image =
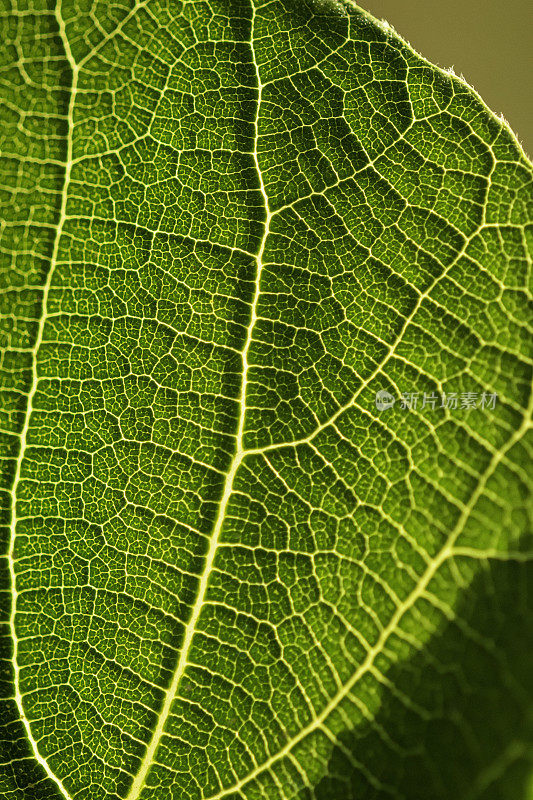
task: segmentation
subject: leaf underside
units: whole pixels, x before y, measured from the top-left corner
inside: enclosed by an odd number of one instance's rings
[[[0,0],[1,112],[0,558],[0,796],[6,800],[386,800],[528,800],[533,797],[532,544],[527,470],[531,446],[531,167],[513,136],[464,82],[428,64],[392,31],[353,6],[291,0],[57,0]],[[494,408],[441,408],[441,394],[498,395]],[[419,393],[417,408],[376,409],[378,391]],[[440,399],[422,408],[423,393]]]

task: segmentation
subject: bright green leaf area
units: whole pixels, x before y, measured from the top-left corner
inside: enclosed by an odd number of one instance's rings
[[[1,525],[0,797],[5,800],[524,800],[533,799],[533,575],[529,493],[532,341],[530,279],[532,171],[515,138],[463,81],[428,64],[388,28],[351,5],[294,0],[0,0],[1,172],[0,487]],[[376,408],[379,391],[419,394],[416,407]]]

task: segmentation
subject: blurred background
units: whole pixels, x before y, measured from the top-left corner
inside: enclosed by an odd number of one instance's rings
[[[505,117],[529,156],[533,157],[533,0],[445,0],[359,0],[359,4],[377,17],[386,19],[421,55],[444,68],[453,67],[456,74],[462,75],[468,83],[476,89],[490,108]]]

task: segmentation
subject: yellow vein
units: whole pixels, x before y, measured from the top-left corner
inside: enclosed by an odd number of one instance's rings
[[[427,587],[442,565],[454,555],[454,546],[476,504],[482,495],[489,480],[506,454],[530,429],[533,410],[533,392],[531,392],[529,404],[520,426],[500,450],[496,452],[485,470],[480,476],[476,487],[458,519],[446,542],[431,564],[427,568],[410,594],[394,613],[386,627],[382,631],[376,644],[368,650],[365,659],[339,692],[335,694],[321,712],[307,726],[303,728],[278,751],[272,755],[258,768],[254,769],[236,783],[226,787],[217,794],[209,796],[208,800],[220,800],[239,791],[263,772],[271,770],[274,765],[292,752],[295,746],[316,730],[323,730],[328,717],[350,693],[362,676],[372,669],[375,659],[382,651],[389,638],[398,627],[403,617],[425,593]]]
[[[257,101],[253,157],[266,214],[262,239],[256,258],[255,286],[245,344],[242,351],[242,380],[239,401],[240,410],[237,428],[235,452],[230,468],[227,474],[221,499],[195,601],[186,629],[178,663],[164,700],[153,734],[138,772],[130,788],[126,800],[136,800],[144,787],[148,773],[154,761],[179,686],[188,664],[188,659],[199,617],[204,603],[218,545],[236,474],[246,453],[243,443],[246,408],[246,395],[249,366],[248,357],[253,331],[257,318],[257,306],[260,294],[260,286],[264,252],[271,218],[267,195],[258,157],[259,117],[261,105],[262,88],[258,66],[253,48],[255,13],[254,5],[251,27],[251,47],[257,78]]]
[[[53,773],[46,760],[39,752],[38,743],[33,737],[29,720],[25,712],[20,683],[20,668],[18,662],[18,641],[16,631],[17,590],[16,586],[15,551],[17,516],[17,489],[20,482],[22,464],[26,447],[29,426],[33,408],[33,403],[38,383],[37,356],[42,341],[46,319],[46,311],[53,275],[58,261],[59,245],[66,217],[67,197],[71,171],[73,162],[72,156],[74,119],[73,119],[78,77],[78,69],[74,61],[66,34],[62,13],[62,0],[57,1],[55,11],[55,15],[67,59],[72,71],[72,81],[68,112],[67,148],[61,205],[48,275],[43,290],[41,311],[35,344],[31,352],[32,358],[32,381],[29,393],[24,421],[20,436],[20,448],[16,463],[14,479],[11,490],[11,510],[10,537],[8,557],[12,596],[11,610],[9,622],[13,645],[14,697],[22,723],[35,758],[49,777],[57,786],[64,798],[72,800],[59,778]]]

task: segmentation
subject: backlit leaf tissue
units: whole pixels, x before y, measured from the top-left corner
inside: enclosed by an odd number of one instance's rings
[[[0,614],[0,798],[9,800],[532,800],[533,796],[531,438],[531,333],[532,169],[515,136],[464,81],[429,64],[390,29],[351,3],[272,0],[0,0]]]

